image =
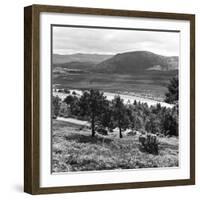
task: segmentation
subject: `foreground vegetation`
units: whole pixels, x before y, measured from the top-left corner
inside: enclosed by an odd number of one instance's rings
[[[129,136],[124,133],[124,137],[120,139],[117,131],[109,132],[108,136],[103,136],[99,134],[96,134],[95,137],[91,137],[90,129],[81,126],[59,121],[53,120],[52,152],[52,168],[53,172],[85,171],[99,170],[130,169],[144,168],[169,167],[178,167],[178,137],[169,137],[171,138],[163,137],[164,138],[159,137],[159,151],[158,155],[150,154],[142,150],[139,143],[138,135],[133,136]]]

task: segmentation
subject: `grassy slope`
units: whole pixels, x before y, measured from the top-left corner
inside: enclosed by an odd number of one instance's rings
[[[178,166],[178,138],[160,138],[159,155],[155,155],[149,154],[145,152],[140,151],[138,139],[138,136],[129,137],[125,135],[123,139],[119,139],[117,133],[113,133],[108,136],[101,136],[97,134],[94,138],[91,138],[90,130],[86,129],[86,128],[82,130],[80,126],[74,125],[64,122],[54,120],[53,123],[53,172],[83,171],[101,170],[118,169],[152,168],[155,167],[169,167]]]

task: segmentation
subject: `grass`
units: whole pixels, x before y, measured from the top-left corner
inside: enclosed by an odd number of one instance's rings
[[[92,139],[91,134],[89,129],[81,127],[81,126],[55,120],[53,120],[52,147],[52,165],[53,172],[64,172],[102,170],[127,169],[147,168],[164,167],[178,167],[178,138],[159,138],[159,154],[155,155],[144,152],[140,150],[140,146],[138,140],[138,136],[125,136],[121,139],[117,137],[119,137],[118,132],[111,133],[107,136],[102,136],[97,134]]]

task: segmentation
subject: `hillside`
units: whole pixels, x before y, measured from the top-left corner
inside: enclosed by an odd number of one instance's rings
[[[179,151],[179,146],[177,137],[165,138],[159,138],[159,145],[160,151],[158,155],[149,154],[141,150],[139,146],[138,135],[134,136],[128,136],[123,133],[124,138],[120,139],[117,137],[119,133],[116,131],[108,134],[108,136],[103,136],[99,134],[92,138],[91,135],[90,130],[79,125],[71,124],[63,121],[53,120],[52,155],[53,160],[52,165],[52,173],[66,172],[83,171],[103,170],[130,169],[147,168],[178,167],[179,165],[178,159]]]
[[[121,73],[136,73],[143,72],[147,70],[152,71],[150,70],[159,71],[166,71],[177,70],[178,68],[178,57],[172,56],[174,57],[168,57],[159,55],[146,51],[137,51],[133,52],[130,52],[118,54],[96,65],[95,70],[99,72]]]
[[[53,54],[53,64],[60,64],[74,62],[84,62],[93,63],[97,64],[106,60],[112,57],[113,55],[96,54],[88,54],[76,53],[78,54],[61,55],[57,54]]]

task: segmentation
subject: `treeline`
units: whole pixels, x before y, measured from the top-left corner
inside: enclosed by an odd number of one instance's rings
[[[62,101],[57,97],[53,97],[52,106],[52,112],[54,117],[60,116],[71,117],[75,118],[89,121],[91,124],[91,133],[93,137],[97,129],[106,129],[111,133],[115,128],[119,128],[119,137],[122,138],[123,137],[122,132],[127,129],[138,130],[136,131],[158,134],[173,136],[173,135],[178,136],[178,106],[177,104],[172,108],[161,107],[160,103],[155,106],[148,106],[147,103],[136,102],[136,101],[132,104],[125,104],[123,100],[120,96],[116,96],[112,101],[107,100],[103,93],[98,90],[93,90],[84,91],[81,97],[77,97],[76,95],[69,95]]]

